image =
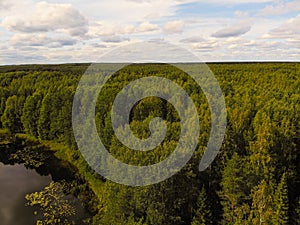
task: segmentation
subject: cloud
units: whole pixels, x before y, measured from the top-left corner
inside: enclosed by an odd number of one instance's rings
[[[216,0],[212,0],[208,1],[204,0],[165,0],[174,4],[177,3],[182,3],[180,4],[194,2],[200,3],[211,4],[216,4],[220,5],[227,4],[235,4],[252,3],[261,3],[270,2],[274,2],[277,0],[242,0],[244,1],[236,0],[222,0],[224,1]],[[142,3],[152,3],[160,1],[161,0],[125,0],[129,2]]]
[[[77,41],[71,38],[67,37],[49,37],[43,34],[16,34],[11,38],[10,43],[13,46],[22,47],[26,46],[35,47],[45,47],[56,48],[66,46],[70,46],[74,45],[78,42]]]
[[[287,38],[286,43],[291,46],[295,46],[295,48],[300,49],[300,38],[296,39],[290,38],[292,39],[288,39]]]
[[[133,25],[115,24],[110,22],[104,21],[99,21],[95,22],[89,26],[89,30],[87,34],[87,36],[91,38],[95,38],[103,36],[114,36],[127,34],[131,34],[135,32],[135,28]]]
[[[279,15],[298,10],[299,0],[212,0],[208,1],[202,0],[121,0],[100,1],[84,0],[0,0],[0,39],[1,62],[30,62],[34,61],[39,62],[84,62],[93,60],[111,48],[136,41],[150,40],[159,43],[163,41],[176,43],[204,56],[214,61],[225,59],[271,59],[279,58],[286,59],[290,58],[298,60],[300,52],[300,39],[298,17],[285,21],[286,16],[274,17],[261,17],[265,15]],[[207,12],[207,16],[196,14],[194,10],[190,11],[186,10],[185,3],[195,3],[199,7],[209,4],[211,9]],[[214,9],[224,6],[224,13],[216,15]],[[252,17],[254,9],[258,9],[257,18]],[[252,5],[246,7],[245,3],[256,3],[252,9]],[[258,15],[261,8],[265,14]]]
[[[71,35],[76,36],[84,35],[87,31],[88,22],[83,15],[70,4],[50,4],[46,2],[40,2],[35,5],[33,10],[25,15],[18,15],[8,16],[3,19],[2,25],[11,31],[27,33],[37,32],[41,32],[62,31]]]
[[[267,6],[259,12],[259,15],[263,16],[274,15],[280,15],[287,14],[287,13],[300,11],[300,2],[299,0],[295,0],[295,1],[281,3],[274,5],[269,5]]]
[[[12,7],[11,3],[8,2],[3,0],[0,0],[0,11],[4,10],[8,10]]]
[[[141,23],[147,21],[156,21],[169,16],[174,16],[179,8],[181,4],[188,2],[192,2],[192,0],[181,1],[173,0],[151,0],[147,1],[141,0],[134,1],[130,0],[119,0],[93,1],[89,0],[85,1],[83,0],[73,1],[69,0],[73,4],[90,18],[93,18],[97,20],[102,20],[109,21],[114,23],[118,23],[121,21],[125,24],[134,24]]]
[[[34,7],[34,3],[33,5],[32,0],[13,0],[15,1],[7,0],[0,0],[0,19],[2,19],[8,16],[15,15],[24,15],[24,13],[30,11],[28,10]]]
[[[129,2],[144,3],[149,3],[158,2],[161,0],[125,0]],[[194,0],[172,0],[168,2],[179,3],[186,3],[196,1]]]
[[[93,23],[89,28],[89,30],[87,34],[90,38],[96,38],[105,36],[110,37],[115,36],[113,37],[120,36],[126,34],[143,33],[155,31],[159,29],[158,25],[147,22],[145,22],[141,23],[138,27],[136,27],[132,25],[116,24],[105,21],[100,21]]]
[[[183,31],[183,30],[185,23],[182,21],[179,20],[175,21],[167,22],[164,27],[164,32],[170,34],[178,33],[182,33]]]
[[[242,11],[238,10],[234,12],[234,15],[241,18],[245,18],[249,17],[249,13],[244,11]]]
[[[156,24],[152,24],[148,22],[143,22],[137,29],[138,32],[149,32],[153,31],[158,30],[158,25]]]
[[[220,30],[219,30],[211,35],[213,37],[220,38],[237,37],[242,35],[245,34],[250,31],[251,27],[248,23],[241,22],[241,23],[233,25],[234,26],[224,28]]]
[[[89,30],[87,34],[87,35],[92,37],[105,36],[110,36],[115,35],[118,30],[116,25],[112,24],[108,22],[102,21],[98,21],[93,24],[89,26]]]
[[[220,47],[220,45],[217,40],[211,39],[208,40],[204,39],[203,40],[197,43],[193,43],[192,46],[193,49],[199,51],[205,52],[215,50]]]
[[[97,48],[99,48],[103,49],[108,48],[108,46],[104,44],[94,43],[92,43],[91,46]]]
[[[131,39],[127,38],[126,38],[118,36],[106,36],[108,37],[104,37],[101,39],[103,42],[110,43],[118,43],[126,41],[128,41]]]
[[[287,38],[295,38],[299,39],[300,37],[300,29],[299,31],[300,23],[300,14],[295,17],[289,20],[280,26],[276,28],[269,31],[270,32],[262,37],[267,38],[278,39]]]
[[[256,40],[250,40],[239,37],[231,37],[224,40],[222,40],[222,46],[227,49],[234,49],[241,52],[246,51],[250,52],[252,50],[256,48],[258,48],[262,45]]]
[[[192,37],[191,37],[180,40],[181,43],[196,43],[205,41],[206,40],[202,37],[198,36],[194,36]]]
[[[149,32],[155,31],[159,29],[158,25],[147,22],[145,22],[141,23],[138,27],[136,27],[132,25],[125,25],[117,24],[105,21],[98,21],[90,26],[89,29],[87,36],[94,38],[105,36],[118,36],[126,34],[144,33]]]
[[[238,0],[222,0],[224,1],[218,0],[212,0],[208,1],[204,0],[199,0],[196,2],[199,2],[209,4],[223,5],[226,4],[240,4],[257,3],[264,3],[275,2],[278,0],[242,0],[244,1]]]

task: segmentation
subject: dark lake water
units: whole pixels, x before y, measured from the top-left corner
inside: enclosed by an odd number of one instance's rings
[[[40,191],[51,182],[51,176],[42,176],[34,170],[26,169],[24,165],[17,164],[13,165],[5,165],[0,162],[0,225],[28,225],[35,224],[34,209],[31,207],[26,207],[25,204],[26,202],[25,195],[36,191]]]

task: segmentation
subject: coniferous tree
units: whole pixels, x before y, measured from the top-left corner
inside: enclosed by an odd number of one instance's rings
[[[212,215],[211,211],[207,197],[206,192],[204,187],[203,186],[199,194],[197,201],[195,215],[192,221],[191,225],[207,225],[212,224]]]
[[[221,182],[222,190],[219,194],[222,200],[221,203],[223,207],[223,224],[235,224],[238,220],[238,209],[241,205],[242,201],[245,196],[243,189],[244,184],[243,173],[243,159],[235,153],[232,157],[228,162],[223,172],[222,180]]]
[[[275,210],[275,214],[273,218],[274,220],[274,224],[283,225],[289,224],[289,214],[288,216],[289,210],[288,190],[286,174],[284,173],[279,184],[278,185],[275,193],[274,206]]]
[[[268,182],[264,180],[262,180],[259,185],[254,188],[253,191],[253,198],[251,210],[251,214],[249,218],[249,222],[254,225],[273,225],[273,217],[275,213],[275,211],[273,207],[274,186],[273,182]]]

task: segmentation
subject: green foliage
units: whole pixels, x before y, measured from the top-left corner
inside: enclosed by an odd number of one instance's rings
[[[39,93],[34,93],[34,95],[32,96],[27,97],[27,98],[24,105],[23,112],[21,117],[22,125],[23,123],[25,133],[29,134],[37,138],[38,136],[38,123],[37,123],[40,117],[40,113],[41,103],[43,98],[41,94]]]
[[[222,200],[221,203],[223,206],[223,224],[237,224],[239,220],[240,207],[242,206],[243,201],[246,197],[246,194],[244,190],[245,186],[243,166],[245,161],[243,158],[234,153],[232,157],[228,162],[223,172],[223,177],[221,182],[222,190],[219,194]]]
[[[206,192],[204,187],[202,187],[198,197],[196,206],[195,215],[192,220],[191,225],[207,225],[212,224],[212,215],[209,203],[207,197]]]
[[[272,225],[273,223],[274,210],[273,207],[273,202],[274,186],[272,182],[267,182],[264,180],[262,180],[259,185],[253,188],[253,200],[251,210],[251,214],[249,218],[251,224],[257,225],[261,224]]]
[[[13,133],[21,132],[23,128],[21,121],[22,109],[24,102],[24,97],[17,97],[15,94],[7,99],[5,109],[3,114],[1,118],[2,123],[3,127]]]
[[[276,211],[276,212],[273,218],[274,219],[273,224],[277,224],[284,225],[289,224],[289,207],[288,190],[286,174],[284,173],[278,185],[275,193],[274,202],[274,207]]]
[[[38,127],[37,125],[38,131],[38,136],[43,140],[51,140],[51,129],[50,131],[51,125],[51,114],[53,114],[56,112],[51,112],[52,106],[52,102],[51,95],[49,92],[44,98],[42,102],[42,105],[40,111],[40,115],[38,121]]]
[[[98,212],[93,219],[93,224],[137,224],[141,225],[176,224],[234,224],[239,225],[262,224],[299,224],[299,205],[300,193],[299,189],[300,157],[300,63],[232,63],[230,64],[209,64],[220,84],[226,99],[228,118],[228,124],[224,142],[218,157],[208,170],[201,173],[197,172],[199,161],[205,150],[210,130],[211,121],[208,101],[196,83],[183,72],[170,65],[159,64],[135,65],[128,66],[117,72],[105,85],[99,96],[96,107],[96,124],[100,138],[109,151],[119,160],[135,165],[147,165],[159,162],[167,157],[176,147],[181,130],[179,116],[172,105],[155,97],[146,98],[137,103],[130,113],[130,128],[137,137],[146,139],[149,135],[149,122],[153,118],[159,116],[166,120],[168,130],[167,136],[161,145],[149,152],[132,151],[124,146],[117,139],[112,128],[110,114],[111,108],[116,95],[130,82],[139,78],[149,76],[160,76],[170,79],[185,89],[193,99],[199,115],[201,133],[199,137],[199,144],[193,158],[189,162],[180,172],[173,177],[161,183],[147,187],[131,188],[105,181],[88,166],[78,150],[73,136],[71,118],[73,96],[81,76],[89,64],[0,66],[0,127],[6,129],[5,140],[12,133],[25,132],[27,138],[39,138],[43,143],[56,151],[56,156],[70,162],[78,168],[78,172],[83,176],[97,197],[91,205]],[[29,156],[24,152],[18,152],[14,157],[33,163],[34,158],[39,160],[37,155]],[[197,64],[185,65],[187,71],[197,70]],[[197,187],[207,187],[200,191]],[[54,185],[51,189],[60,189]],[[91,134],[82,134],[88,137]]]

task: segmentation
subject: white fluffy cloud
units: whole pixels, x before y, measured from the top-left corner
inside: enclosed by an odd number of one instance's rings
[[[105,36],[110,37],[115,37],[124,35],[129,34],[127,35],[138,33],[145,33],[155,31],[159,29],[158,25],[147,22],[144,22],[140,24],[140,25],[136,27],[132,25],[117,24],[106,22],[108,21],[98,21],[89,26],[89,30],[87,34],[88,37],[92,38],[96,38]]]
[[[192,46],[192,48],[199,51],[206,52],[212,51],[218,48],[220,48],[220,43],[216,40],[212,39],[204,40],[203,38],[203,40],[197,43],[193,43]]]
[[[276,39],[289,38],[287,39],[295,38],[300,39],[300,29],[299,31],[300,23],[300,14],[295,17],[289,20],[280,26],[276,28],[271,30],[269,33],[264,36],[264,38],[278,38]]]
[[[204,60],[250,59],[271,59],[287,55],[286,59],[290,58],[299,59],[300,52],[299,16],[286,21],[289,12],[299,11],[300,0],[209,0],[104,0],[98,1],[82,0],[0,0],[0,48],[1,52],[0,63],[5,61],[14,63],[23,62],[49,62],[75,62],[92,61],[100,54],[120,45],[143,40],[151,40],[155,42],[164,41],[180,45],[202,55]],[[207,12],[209,16],[189,12],[190,8],[181,6],[186,3],[196,3],[195,7],[201,7],[202,3],[218,10],[223,4],[225,14],[216,15],[215,11]],[[253,17],[254,10],[249,5],[249,10],[245,8],[244,3],[264,3],[267,7]],[[271,15],[284,15],[284,17]]]
[[[33,10],[28,12],[24,15],[13,15],[5,17],[3,21],[2,20],[2,25],[11,31],[28,33],[37,32],[41,32],[62,31],[67,33],[71,35],[78,36],[85,34],[87,31],[87,27],[88,23],[84,16],[70,4],[50,4],[46,2],[40,2],[35,5]]]
[[[33,2],[32,4],[31,0],[13,0],[15,1],[7,0],[0,0],[0,18],[3,18],[10,15],[15,14],[22,14],[32,7],[33,7]]]
[[[0,11],[6,10],[10,9],[11,5],[10,3],[6,1],[0,0]]]
[[[156,24],[152,24],[148,22],[144,22],[140,24],[140,25],[137,29],[138,32],[149,32],[153,31],[158,30],[158,25]]]
[[[122,21],[124,23],[139,23],[147,21],[153,21],[158,20],[164,17],[172,16],[176,14],[176,10],[178,5],[189,2],[193,2],[195,0],[186,0],[182,1],[178,0],[129,0],[109,0],[93,1],[79,0],[75,1],[71,0],[67,0],[73,4],[83,12],[91,18],[99,20],[104,20],[112,22],[118,22]]]
[[[177,20],[179,21],[171,21],[166,23],[164,27],[164,32],[170,34],[178,33],[182,33],[184,28],[185,23],[183,21]]]
[[[135,28],[133,25],[117,24],[105,21],[98,21],[91,24],[90,23],[88,34],[87,32],[87,36],[91,37],[108,36],[113,36],[118,35],[129,34],[134,32]]]

